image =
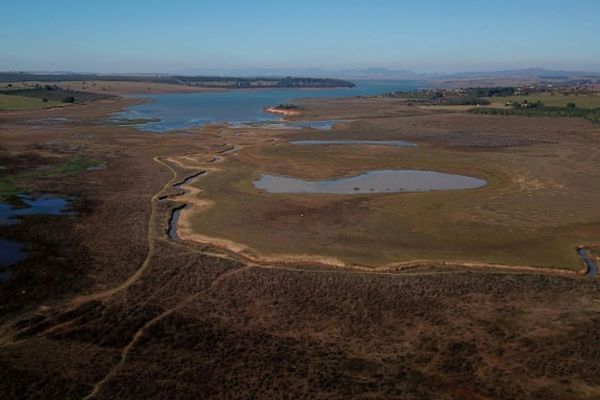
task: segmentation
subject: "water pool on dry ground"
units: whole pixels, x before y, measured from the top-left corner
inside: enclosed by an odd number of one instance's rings
[[[369,193],[418,192],[437,190],[461,190],[478,188],[487,185],[486,181],[478,178],[432,171],[410,170],[374,170],[356,176],[333,179],[311,181],[291,177],[262,174],[259,180],[254,181],[254,186],[270,193],[296,193],[319,194],[346,194]]]

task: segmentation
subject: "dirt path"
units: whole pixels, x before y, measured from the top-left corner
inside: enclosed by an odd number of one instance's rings
[[[171,187],[172,187],[177,177],[177,173],[169,164],[164,162],[162,157],[154,157],[154,161],[166,167],[172,174],[171,179],[156,193],[150,198],[151,209],[149,221],[147,237],[148,243],[148,250],[145,258],[137,270],[126,280],[118,286],[102,291],[86,295],[79,296],[71,301],[75,304],[82,304],[90,301],[102,299],[110,296],[127,288],[136,281],[137,281],[147,268],[155,251],[155,244],[154,240],[156,236],[156,203],[164,192]]]
[[[254,267],[250,266],[246,266],[232,271],[225,272],[214,280],[209,287],[197,293],[190,296],[173,307],[164,311],[155,317],[146,322],[133,336],[131,340],[121,351],[121,358],[117,364],[107,373],[103,379],[98,382],[93,386],[92,391],[83,399],[86,400],[95,397],[105,384],[107,382],[112,378],[125,363],[129,354],[133,348],[143,336],[149,328],[188,304],[203,294],[208,292],[217,284],[228,277],[248,270]]]

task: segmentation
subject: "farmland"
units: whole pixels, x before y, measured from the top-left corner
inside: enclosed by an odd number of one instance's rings
[[[0,110],[6,111],[17,110],[29,110],[62,106],[63,104],[57,101],[50,101],[44,102],[43,99],[39,99],[28,97],[12,95],[7,95],[0,92]]]

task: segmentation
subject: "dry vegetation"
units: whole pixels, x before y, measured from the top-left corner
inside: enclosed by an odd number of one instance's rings
[[[600,182],[596,173],[600,160],[596,155],[600,145],[595,128],[583,120],[482,116],[414,110],[403,102],[386,99],[323,101],[319,112],[307,102],[307,114],[344,119],[356,109],[356,114],[367,113],[380,101],[374,118],[359,118],[350,123],[338,125],[333,132],[304,132],[291,135],[293,139],[395,139],[416,141],[420,147],[350,146],[346,145],[306,146],[288,144],[290,133],[271,133],[268,139],[250,141],[248,133],[238,139],[232,134],[227,140],[240,142],[241,149],[221,165],[221,170],[201,178],[196,185],[203,191],[198,196],[214,205],[195,213],[192,207],[184,212],[190,216],[189,239],[197,232],[202,242],[211,237],[237,243],[252,257],[274,258],[315,256],[352,264],[381,267],[416,260],[425,260],[549,267],[579,271],[583,265],[575,250],[579,244],[595,244],[600,234]],[[252,183],[263,173],[314,180],[357,175],[369,170],[402,168],[439,171],[474,176],[488,181],[485,188],[461,191],[367,195],[296,195],[272,194],[256,189]]]
[[[233,167],[271,159],[273,171],[298,166],[306,160],[317,161],[297,148],[281,144],[288,139],[313,137],[308,131],[246,130],[231,131],[217,126],[179,134],[152,135],[104,122],[105,116],[128,103],[120,99],[56,110],[0,114],[2,175],[60,164],[75,155],[99,161],[106,168],[61,176],[31,176],[18,183],[23,189],[74,195],[77,217],[35,218],[2,230],[0,235],[28,242],[32,255],[0,290],[0,394],[7,399],[75,399],[266,398],[513,399],[598,399],[600,281],[589,277],[457,268],[439,265],[398,273],[378,273],[293,263],[255,265],[232,253],[194,243],[168,240],[164,230],[169,213],[182,197],[169,197],[181,191],[171,186],[201,169],[220,169],[197,181],[208,195],[209,182]],[[482,162],[475,171],[497,181],[491,189],[515,187],[503,180],[508,168],[523,168],[523,161],[506,166],[507,161],[526,159],[544,179],[566,179],[553,164],[576,169],[592,180],[596,134],[585,122],[554,120],[544,128],[519,118],[519,131],[490,116],[433,115],[422,110],[407,118],[414,111],[362,98],[360,113],[391,117],[360,119],[347,130],[336,129],[329,137],[361,137],[365,132],[380,133],[382,138],[409,138],[432,147],[439,160],[431,166],[454,168]],[[425,163],[407,149],[372,149],[364,153],[364,163]],[[298,171],[302,174],[328,174],[332,159],[354,160],[358,151],[347,148],[319,154],[319,164]],[[573,220],[580,224],[596,208],[590,199],[578,198]],[[588,179],[588,190],[576,179],[571,190],[591,196],[598,184]],[[571,199],[538,197],[529,198],[548,207]],[[329,115],[349,116],[348,107],[333,105]],[[291,164],[283,164],[276,154],[285,154]],[[231,189],[245,191],[243,182]],[[579,154],[587,148],[587,163]],[[240,151],[223,151],[235,144]],[[559,217],[540,214],[542,220]]]

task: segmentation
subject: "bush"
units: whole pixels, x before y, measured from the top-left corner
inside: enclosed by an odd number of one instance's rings
[[[72,96],[68,96],[64,98],[63,98],[62,102],[65,103],[73,103],[75,102],[75,98]]]
[[[575,103],[570,103],[565,107],[547,107],[541,102],[527,104],[524,102],[523,104],[516,102],[512,104],[512,108],[501,110],[493,108],[474,108],[469,111],[473,113],[493,115],[521,115],[533,117],[537,116],[556,117],[577,117],[586,119],[596,124],[600,123],[600,108],[590,109],[576,107]]]

